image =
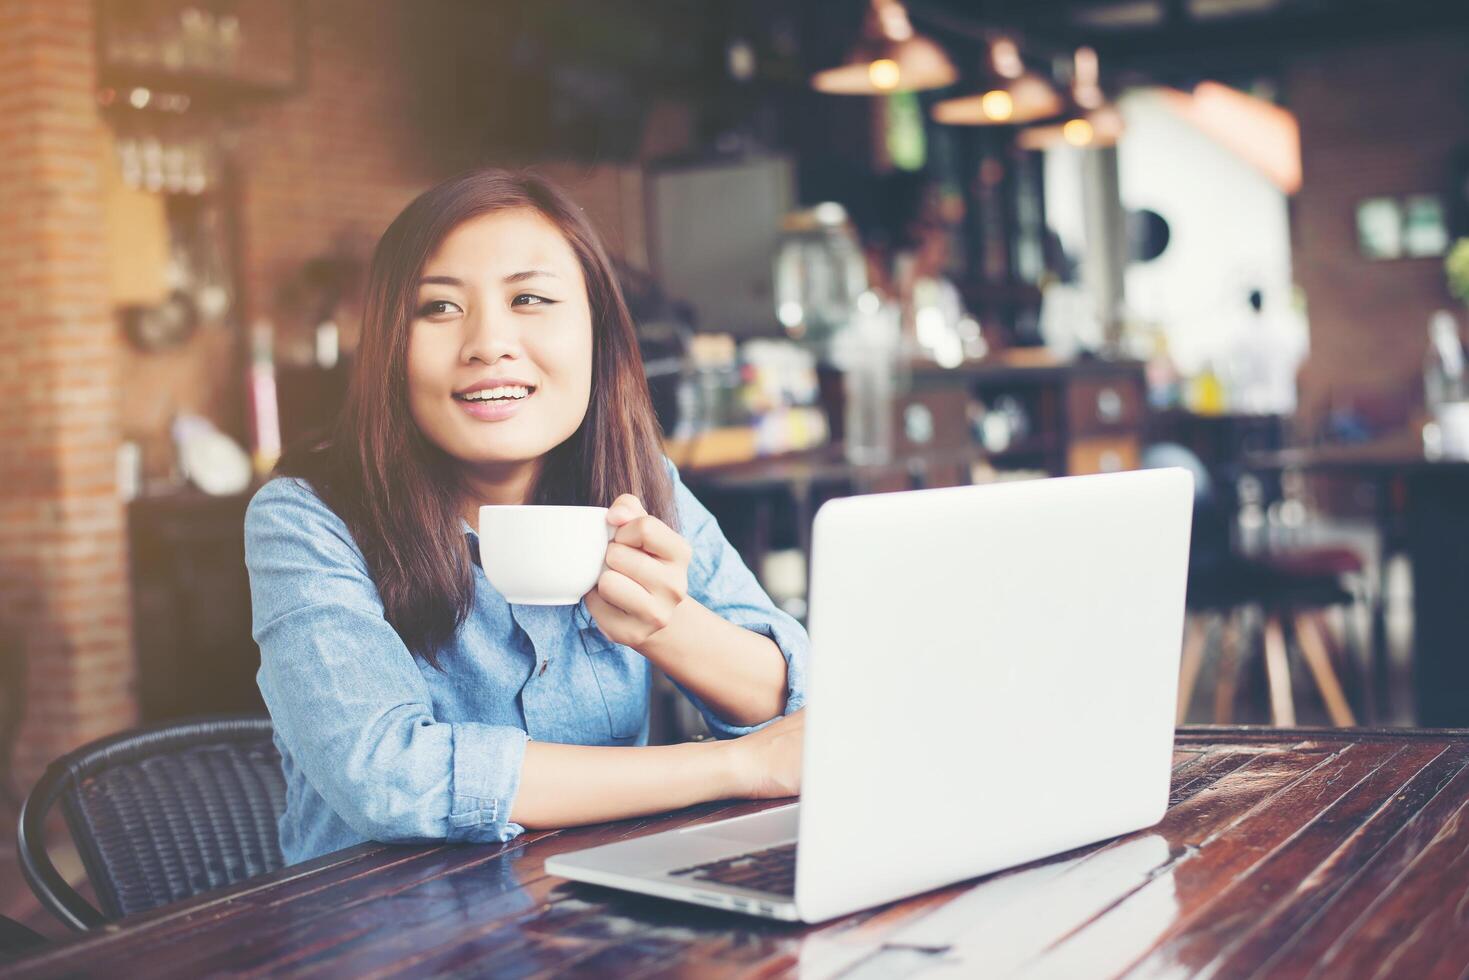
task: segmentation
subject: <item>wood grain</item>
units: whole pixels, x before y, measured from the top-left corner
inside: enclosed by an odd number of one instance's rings
[[[1364,976],[1463,977],[1469,963],[1469,731],[1325,731],[1216,728],[1181,730],[1176,744],[1170,809],[1160,823],[1143,831],[816,926],[784,924],[566,882],[543,871],[546,858],[569,850],[757,810],[767,804],[743,802],[709,804],[665,815],[571,830],[528,834],[504,845],[399,847],[363,845],[78,937],[14,965],[6,975],[295,976],[631,976],[661,978],[968,976]]]

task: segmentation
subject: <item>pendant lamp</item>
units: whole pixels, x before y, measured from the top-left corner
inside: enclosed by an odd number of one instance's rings
[[[849,95],[884,95],[897,92],[910,92],[944,87],[953,83],[959,74],[940,45],[914,31],[905,8],[899,0],[871,0],[864,21],[862,38],[842,65],[816,73],[810,78],[813,88],[826,93]]]
[[[1008,37],[998,37],[991,42],[989,56],[975,91],[970,94],[944,100],[934,105],[931,117],[937,122],[950,125],[1020,125],[1058,115],[1063,109],[1062,100],[1052,85],[1042,77],[1025,69],[1016,43]]]
[[[1042,150],[1066,144],[1080,148],[1096,148],[1116,145],[1125,128],[1122,116],[1115,106],[1109,103],[1091,111],[1072,113],[1062,122],[1024,128],[1017,135],[1016,144],[1026,150]]]
[[[1024,149],[1044,149],[1065,144],[1080,148],[1113,146],[1125,130],[1121,112],[1106,99],[1099,80],[1099,61],[1095,51],[1088,47],[1080,47],[1074,54],[1072,84],[1063,119],[1055,124],[1027,128],[1018,135],[1017,144]]]

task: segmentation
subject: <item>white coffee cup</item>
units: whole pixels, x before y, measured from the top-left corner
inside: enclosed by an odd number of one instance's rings
[[[479,511],[480,557],[485,576],[509,603],[529,605],[573,605],[594,588],[604,566],[607,546],[615,530],[607,523],[607,507],[540,505],[485,505]]]

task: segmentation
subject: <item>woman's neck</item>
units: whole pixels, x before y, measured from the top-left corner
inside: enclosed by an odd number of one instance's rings
[[[472,527],[478,527],[478,508],[483,505],[516,505],[528,503],[540,466],[539,459],[530,462],[474,466],[467,470],[465,481],[468,489],[462,504],[461,513]]]

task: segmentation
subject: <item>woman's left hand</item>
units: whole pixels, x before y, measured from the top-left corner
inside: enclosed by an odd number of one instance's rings
[[[688,569],[693,549],[680,535],[656,517],[647,514],[638,497],[624,493],[610,507],[607,518],[616,531],[608,547],[605,570],[586,599],[587,608],[605,636],[613,642],[638,649],[673,621],[674,612],[687,599]]]

